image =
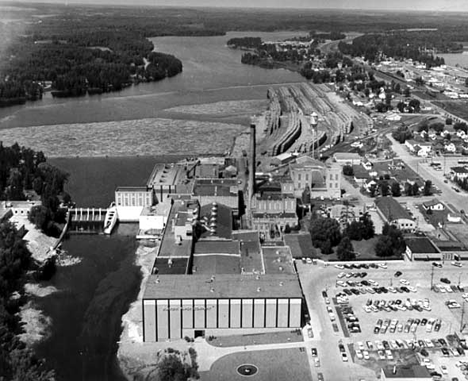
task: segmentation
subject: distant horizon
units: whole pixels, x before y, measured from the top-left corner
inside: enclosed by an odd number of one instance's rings
[[[404,0],[394,0],[391,2],[381,2],[373,0],[289,0],[285,6],[283,0],[170,0],[135,0],[131,1],[127,0],[0,0],[0,4],[4,3],[15,4],[39,3],[46,4],[110,6],[146,6],[163,7],[186,8],[228,8],[249,9],[262,8],[266,9],[313,10],[378,11],[391,12],[411,11],[416,12],[468,12],[468,1],[464,0],[414,0],[410,1]]]

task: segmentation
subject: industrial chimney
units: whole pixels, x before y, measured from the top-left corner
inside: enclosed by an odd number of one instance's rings
[[[255,193],[255,183],[256,161],[256,128],[255,124],[250,124],[250,146],[249,169],[249,204],[251,204],[251,201]]]

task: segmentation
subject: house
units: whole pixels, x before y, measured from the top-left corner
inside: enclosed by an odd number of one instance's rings
[[[454,143],[452,142],[449,143],[444,145],[444,149],[446,152],[455,153],[456,151],[456,147]]]
[[[462,180],[468,177],[468,169],[464,167],[451,167],[451,171],[450,173],[452,177],[452,181],[454,179],[458,180]]]
[[[415,152],[415,147],[420,143],[412,139],[407,139],[405,142],[405,146],[407,147],[410,152]]]
[[[375,200],[375,204],[378,212],[385,222],[398,228],[403,231],[414,231],[416,227],[416,223],[405,209],[392,197],[379,197]]]
[[[360,155],[356,153],[346,152],[338,152],[333,155],[333,156],[336,162],[342,165],[360,165],[363,158]]]
[[[409,260],[425,260],[429,258],[432,259],[440,259],[441,255],[440,252],[436,246],[429,238],[425,237],[414,237],[405,239],[406,247],[406,254]]]
[[[440,211],[445,209],[445,205],[443,203],[436,199],[432,199],[432,200],[425,202],[422,205],[425,210],[435,210]]]
[[[389,380],[408,381],[432,381],[432,377],[429,371],[425,366],[417,365],[397,365],[393,366],[386,366],[385,368],[381,368],[381,375],[380,380],[383,381]]]

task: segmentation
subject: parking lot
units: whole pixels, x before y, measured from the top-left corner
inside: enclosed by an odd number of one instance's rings
[[[436,371],[449,381],[455,376],[461,380],[465,378],[460,368],[455,365],[460,361],[468,361],[466,354],[457,340],[455,334],[461,335],[460,330],[468,320],[466,313],[462,323],[462,316],[465,303],[463,296],[468,290],[460,291],[458,287],[468,286],[465,267],[456,267],[447,262],[440,267],[433,266],[431,262],[420,262],[414,263],[398,261],[386,264],[385,268],[338,269],[332,263],[327,266],[321,262],[317,265],[298,263],[297,265],[309,309],[318,309],[311,316],[311,326],[328,337],[332,335],[334,343],[329,345],[336,354],[335,360],[342,361],[338,345],[343,342],[350,360],[354,361],[354,371],[361,375],[362,379],[376,379],[381,366],[397,364],[411,364],[424,363],[432,371]],[[361,367],[373,370],[374,378],[369,378],[369,373],[362,371]],[[439,279],[449,280],[451,284],[444,283]],[[348,310],[349,306],[352,310],[352,315],[348,315]],[[345,311],[341,310],[338,306],[346,306]],[[362,281],[370,285],[361,287]],[[342,363],[349,371],[350,365]],[[348,290],[349,295],[345,294],[344,289]],[[370,287],[373,292],[365,291]],[[438,288],[439,292],[430,289]],[[397,271],[402,273],[395,276]],[[347,285],[349,280],[352,286]],[[337,297],[342,295],[346,298]]]

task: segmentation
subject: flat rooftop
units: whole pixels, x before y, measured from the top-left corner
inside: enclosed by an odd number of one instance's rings
[[[155,165],[151,174],[147,182],[147,187],[156,187],[162,185],[174,185],[179,182],[185,178],[185,170],[183,170],[187,167],[182,164],[171,163],[161,164],[163,163]]]
[[[181,275],[186,274],[188,262],[189,258],[165,258],[157,257],[153,268],[154,274],[162,275],[163,274],[170,275],[168,274],[177,275]]]
[[[217,275],[226,274],[241,274],[240,259],[240,255],[220,255],[214,254],[212,255],[193,255],[193,261],[192,272],[195,274]]]
[[[290,247],[293,258],[312,257],[314,248],[313,249],[312,240],[309,232],[305,233],[301,233],[295,234],[285,234],[284,238],[286,245]]]
[[[417,365],[413,365],[411,366],[395,366],[397,367],[388,366],[382,369],[385,375],[386,379],[402,379],[400,378],[408,379],[412,378],[420,380],[422,379],[433,380],[428,370],[425,366]]]
[[[266,274],[293,274],[295,273],[293,264],[293,260],[289,246],[275,247],[262,247],[263,259]]]
[[[260,275],[227,274],[225,275],[217,275],[213,278],[209,275],[150,275],[147,282],[144,294],[143,299],[165,299],[204,298],[208,299],[229,298],[249,299],[254,298],[302,298],[302,293],[297,276],[288,274]]]

